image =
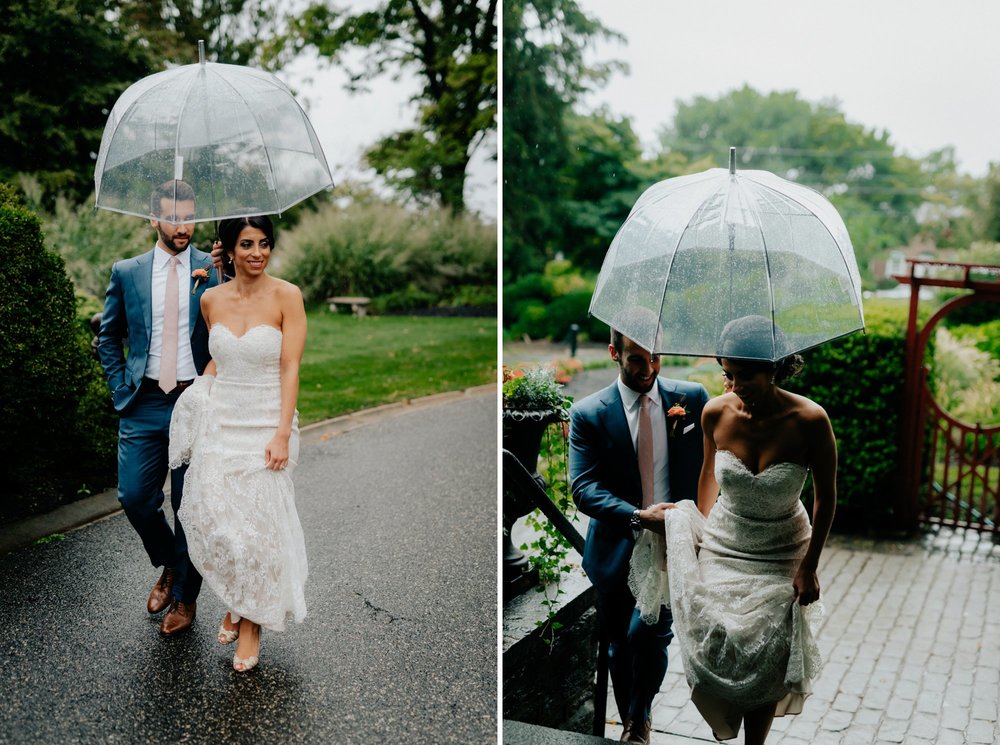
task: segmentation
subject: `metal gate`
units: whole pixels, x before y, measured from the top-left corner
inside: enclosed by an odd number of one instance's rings
[[[923,363],[926,346],[938,323],[947,315],[974,302],[1000,302],[1000,266],[910,260],[910,274],[894,277],[912,288],[907,331],[904,388],[904,407],[902,413],[901,481],[897,507],[902,526],[911,529],[922,523],[970,528],[1000,536],[1000,424],[989,426],[961,421],[942,409],[933,396],[929,383],[929,368]],[[967,289],[973,292],[955,298],[945,304],[918,330],[917,309],[920,290],[923,286]],[[961,278],[944,278],[933,274],[943,271],[953,273],[957,270]]]

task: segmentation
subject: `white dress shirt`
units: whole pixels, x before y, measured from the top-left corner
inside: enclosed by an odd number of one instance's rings
[[[152,327],[145,376],[159,381],[161,360],[167,273],[171,254],[157,245],[154,248],[151,291],[152,295]],[[179,263],[176,269],[178,281],[178,335],[177,367],[176,376],[177,381],[191,380],[197,376],[190,340],[189,319],[191,288],[190,250],[185,250],[176,255]]]
[[[668,450],[666,426],[658,382],[645,394],[651,399],[650,414],[653,436],[653,466],[654,482],[653,503],[668,502],[670,496]],[[619,376],[617,383],[621,397],[635,452],[638,453],[638,439],[640,406],[639,401],[641,394],[627,387]]]

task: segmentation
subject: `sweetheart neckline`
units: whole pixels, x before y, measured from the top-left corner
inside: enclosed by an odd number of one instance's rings
[[[717,449],[717,453],[726,453],[743,468],[743,470],[755,478],[759,477],[771,469],[780,466],[794,466],[804,470],[808,471],[808,467],[804,465],[791,461],[781,461],[770,464],[759,472],[755,473],[737,456],[732,451],[725,449]]]
[[[249,328],[241,335],[237,335],[230,329],[226,325],[219,322],[217,322],[212,325],[212,329],[220,327],[224,329],[235,339],[241,339],[243,338],[252,331],[259,328],[269,328],[281,334],[282,334],[282,330],[269,324],[263,323],[257,324]]]

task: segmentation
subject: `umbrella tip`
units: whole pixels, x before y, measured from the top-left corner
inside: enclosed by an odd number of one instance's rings
[[[736,165],[735,167],[736,155],[735,157],[736,148],[732,145],[729,150],[729,171],[731,175],[735,175]]]
[[[205,45],[204,40],[198,40],[198,47],[199,63],[203,65],[206,63],[205,57]]]

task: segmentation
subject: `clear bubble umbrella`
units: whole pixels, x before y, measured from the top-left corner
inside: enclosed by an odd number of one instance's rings
[[[590,306],[590,313],[654,353],[671,355],[724,356],[774,361],[864,328],[860,275],[847,229],[835,208],[818,192],[765,171],[735,170],[735,148],[731,148],[729,170],[720,168],[658,182],[640,196],[607,251]]]
[[[187,181],[195,191],[197,212],[195,223],[251,214],[279,214],[306,198],[333,185],[332,175],[313,127],[286,85],[269,73],[247,67],[204,62],[204,42],[199,42],[200,63],[178,67],[148,76],[129,87],[119,98],[108,118],[95,167],[96,207],[146,218],[150,213],[150,193],[156,186],[173,179]]]

